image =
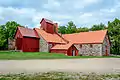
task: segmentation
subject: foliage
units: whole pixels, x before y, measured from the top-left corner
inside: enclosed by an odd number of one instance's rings
[[[2,75],[1,73],[0,78],[0,80],[119,80],[120,78],[120,74],[116,73],[112,74],[102,74],[90,73],[86,74],[88,73],[84,74],[86,73],[81,73],[75,72],[77,73],[73,72],[44,72],[42,73],[34,73],[32,74],[28,73],[24,74],[26,73],[14,74],[4,74]]]
[[[106,29],[105,25],[101,23],[97,25],[93,25],[90,29],[91,31],[102,30]]]
[[[60,33],[65,34],[66,32],[66,27],[64,26],[59,26],[58,31]]]
[[[78,28],[77,27],[77,32],[88,32],[89,30],[90,29],[86,27],[80,28],[82,27]]]
[[[71,21],[69,22],[68,23],[66,26],[59,26],[58,32],[64,34],[76,33],[77,31],[76,25]]]
[[[77,29],[75,25],[71,20],[70,23],[69,21],[66,29],[66,33],[68,34],[72,33],[76,33]]]
[[[112,45],[111,46],[111,53],[118,54],[120,54],[120,20],[116,18],[115,20],[111,22],[109,20],[108,25],[108,34],[109,34]]]
[[[4,25],[0,25],[0,50],[3,49],[7,49],[8,43],[8,38],[13,39],[14,37],[14,36],[17,26],[19,26],[21,25],[14,21],[9,21]]]

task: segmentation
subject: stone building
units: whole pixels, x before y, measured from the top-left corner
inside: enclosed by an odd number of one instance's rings
[[[94,56],[101,56],[106,55],[106,56],[110,55],[110,43],[108,35],[107,30],[100,30],[98,31],[93,31],[87,32],[83,32],[72,34],[67,34],[63,35],[64,38],[68,40],[70,41],[68,42],[73,42],[75,46],[76,46],[79,51],[79,55],[83,55]]]
[[[24,49],[26,49],[21,51],[25,52],[24,51],[30,52],[34,52],[34,50],[41,52],[45,52],[58,53],[62,53],[69,56],[76,56],[80,55],[91,56],[106,56],[110,55],[110,42],[107,30],[92,31],[88,32],[83,32],[71,34],[67,34],[61,35],[58,33],[58,24],[53,22],[53,21],[43,18],[40,23],[41,24],[40,28],[34,28],[33,30],[26,28],[19,28],[18,27],[19,33],[18,35],[16,30],[16,34],[15,36],[22,34],[26,39],[27,36],[26,42],[28,43],[24,43]],[[29,44],[34,44],[34,42],[37,44],[33,46]],[[17,36],[15,42],[19,43],[19,41],[17,41]],[[29,40],[32,40],[33,37],[34,41],[32,42]],[[37,36],[32,36],[30,35],[35,35]],[[26,45],[30,45],[26,47],[25,47]],[[22,47],[19,49],[23,49]],[[32,30],[32,34],[31,32]],[[29,41],[27,41],[28,39]],[[24,42],[23,40],[22,42]]]

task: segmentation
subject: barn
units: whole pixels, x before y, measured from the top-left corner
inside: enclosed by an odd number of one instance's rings
[[[39,37],[35,30],[27,28],[21,27],[17,27],[17,29],[15,35],[15,40],[16,50],[19,50],[23,52],[38,52],[39,50]]]
[[[40,28],[36,28],[32,29],[22,27],[18,27],[15,34],[16,50],[21,50],[23,52],[45,52],[58,53],[62,53],[69,56],[75,56],[79,55],[88,56],[109,56],[110,54],[110,40],[108,35],[108,31],[107,30],[103,30],[95,31],[84,32],[69,34],[63,34],[58,33],[58,24],[53,22],[53,21],[43,18],[40,22],[41,25]]]

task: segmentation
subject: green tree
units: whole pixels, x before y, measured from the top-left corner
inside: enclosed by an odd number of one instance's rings
[[[66,29],[66,33],[68,34],[72,33],[76,33],[77,31],[76,25],[71,21],[69,22],[68,23]]]
[[[105,25],[101,23],[97,25],[93,25],[90,29],[91,31],[102,30],[106,29]]]
[[[109,20],[108,23],[108,33],[110,37],[111,43],[112,43],[111,46],[111,53],[118,54],[120,54],[120,20],[116,18],[115,20],[111,22]]]
[[[60,33],[65,34],[66,32],[66,27],[64,26],[59,26],[58,31]]]
[[[80,32],[88,32],[89,30],[90,29],[86,27],[80,28],[82,27],[78,28],[77,29],[78,34]]]
[[[14,21],[8,21],[5,25],[1,25],[0,28],[0,49],[7,49],[8,45],[8,38],[13,39],[14,37],[14,36],[17,26],[19,26],[21,25]]]

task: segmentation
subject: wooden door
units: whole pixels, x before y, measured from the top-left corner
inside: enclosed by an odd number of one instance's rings
[[[108,52],[108,47],[106,45],[105,55],[108,56],[109,55]]]

